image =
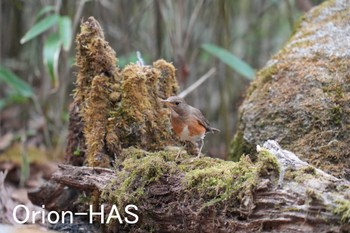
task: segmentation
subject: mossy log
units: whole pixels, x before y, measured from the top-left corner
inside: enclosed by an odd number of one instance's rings
[[[114,169],[82,167],[76,167],[68,165],[62,165],[54,175],[53,180],[67,186],[87,192],[98,191],[99,195],[97,199],[100,204],[110,205],[115,204],[121,207],[130,204],[135,204],[139,209],[137,213],[141,219],[134,225],[124,225],[114,222],[104,227],[103,231],[127,232],[269,232],[350,232],[350,204],[348,200],[350,193],[350,182],[332,176],[301,161],[293,153],[281,149],[275,141],[267,141],[262,148],[258,148],[258,159],[254,164],[246,155],[238,162],[233,162],[210,158],[197,159],[188,157],[176,160],[177,151],[166,151],[151,153],[133,148],[123,149],[124,160],[117,164]]]

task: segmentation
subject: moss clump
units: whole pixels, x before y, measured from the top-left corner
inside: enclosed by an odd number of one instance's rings
[[[198,168],[192,166],[190,171],[187,171],[185,175],[186,189],[192,192],[197,192],[199,196],[207,201],[203,207],[209,206],[221,201],[230,199],[231,203],[233,201],[239,206],[243,206],[249,208],[253,206],[253,192],[258,182],[260,177],[268,175],[272,172],[278,174],[279,170],[276,158],[267,151],[264,151],[259,154],[256,164],[252,163],[248,156],[242,156],[239,162],[226,162],[218,160],[214,160],[210,159],[198,162],[197,163]],[[206,167],[202,166],[204,161]]]
[[[258,161],[256,167],[257,171],[261,177],[266,176],[270,176],[271,171],[275,172],[278,175],[280,172],[280,170],[278,162],[276,156],[271,153],[267,150],[265,149],[263,149],[259,152],[258,157]]]
[[[115,52],[108,44],[104,39],[103,31],[101,27],[97,21],[91,16],[87,21],[81,24],[81,31],[78,35],[76,39],[77,44],[76,51],[76,64],[79,69],[79,72],[77,76],[75,93],[74,98],[75,102],[78,103],[84,102],[86,97],[90,91],[91,83],[94,77],[103,73],[108,76],[112,76],[115,72],[116,68],[117,60]]]
[[[268,82],[272,80],[272,76],[276,74],[278,71],[278,66],[275,64],[274,64],[260,70],[257,74],[258,78],[259,77],[261,84],[267,83]]]
[[[90,166],[96,166],[105,167],[109,166],[110,160],[107,150],[105,141],[105,137],[107,130],[109,110],[112,106],[110,99],[112,89],[110,87],[116,83],[118,73],[116,67],[117,59],[113,50],[104,39],[102,28],[94,18],[90,17],[87,21],[81,24],[81,31],[76,40],[77,43],[76,64],[79,69],[76,82],[76,87],[74,91],[74,101],[70,111],[70,117],[68,145],[67,152],[67,159],[73,163],[81,163],[74,154],[78,150],[84,152],[79,154],[86,156],[86,163]]]
[[[243,142],[244,144],[243,133],[241,132],[237,132],[234,137],[231,143],[230,148],[230,152],[229,154],[230,160],[234,161],[238,161],[238,160],[241,156],[242,155],[244,150],[243,149]]]
[[[144,124],[147,112],[150,109],[151,105],[149,98],[147,98],[147,94],[146,77],[147,72],[151,72],[150,69],[143,71],[143,68],[137,65],[132,64],[127,66],[126,66],[122,73],[123,79],[122,90],[123,90],[122,94],[121,107],[122,112],[129,121],[128,123],[131,125],[131,122],[139,122],[139,124]]]
[[[267,152],[260,153],[256,163],[253,163],[248,156],[243,156],[239,162],[230,162],[207,157],[199,159],[191,158],[187,155],[177,162],[175,159],[179,151],[163,151],[152,153],[132,147],[123,150],[123,158],[120,162],[116,164],[116,177],[123,183],[115,184],[115,183],[105,189],[101,196],[101,202],[115,203],[120,206],[124,206],[129,203],[142,206],[148,206],[149,187],[166,182],[169,177],[175,177],[180,180],[182,187],[178,187],[179,193],[173,193],[176,203],[186,200],[186,196],[191,192],[191,197],[202,202],[201,208],[205,208],[220,202],[225,201],[229,202],[229,206],[235,206],[235,208],[253,208],[253,192],[261,177],[274,174],[276,178],[279,170],[275,157]]]
[[[178,92],[179,87],[177,81],[176,82],[175,70],[174,66],[164,60],[161,59],[153,63],[153,67],[161,72],[158,81],[159,90],[159,94],[158,94],[160,98],[165,99],[174,94]]]
[[[247,156],[243,156],[239,162],[233,162],[219,163],[205,168],[195,169],[186,173],[185,177],[186,187],[192,193],[197,192],[199,196],[207,201],[203,207],[211,205],[223,200],[226,200],[230,198],[235,197],[236,204],[246,200],[252,201],[252,193],[257,181],[257,174],[253,168],[253,164]]]
[[[114,96],[120,98],[120,102],[116,104],[114,109],[111,109],[110,113],[111,123],[108,127],[108,131],[112,133],[116,132],[119,139],[121,148],[126,148],[132,146],[144,149],[145,150],[154,151],[162,149],[168,145],[173,145],[176,141],[171,130],[168,112],[161,103],[160,99],[166,98],[177,93],[178,89],[175,73],[175,69],[173,65],[163,60],[160,60],[155,62],[153,67],[149,66],[141,66],[134,64],[130,64],[121,71],[121,77],[120,86],[114,88],[114,93],[120,93],[120,97],[114,94]]]
[[[285,172],[284,179],[289,180],[294,180],[294,181],[299,183],[303,183],[306,181],[312,180],[316,175],[316,170],[314,167],[310,166],[305,166],[300,169],[296,170],[291,169],[293,168],[288,168]]]
[[[108,111],[110,104],[108,97],[110,95],[108,86],[109,84],[108,80],[109,78],[103,75],[97,76],[92,80],[90,91],[86,97],[86,106],[82,109],[82,114],[85,126],[84,129],[84,133],[86,140],[86,146],[87,164],[90,166],[109,167],[110,160],[105,150],[105,143],[106,127],[108,119]]]
[[[350,200],[338,200],[336,201],[337,205],[334,209],[333,212],[335,214],[337,214],[341,216],[341,221],[345,223],[350,221]]]
[[[249,154],[250,154],[251,151],[253,151],[253,146],[250,144],[249,144],[244,140],[242,131],[238,130],[233,139],[230,145],[229,158],[230,160],[234,161],[238,161],[239,159],[244,153]]]
[[[117,185],[111,183],[111,187],[106,189],[102,196],[102,200],[108,200],[107,203],[116,203],[120,206],[125,206],[130,203],[137,205],[142,202],[145,197],[144,193],[146,192],[146,186],[158,181],[165,174],[171,175],[177,171],[177,167],[175,162],[175,158],[177,155],[177,151],[163,151],[152,153],[132,147],[123,150],[120,160],[118,160],[115,167],[116,171],[116,177],[124,182]],[[113,186],[118,188],[115,190],[110,190]]]

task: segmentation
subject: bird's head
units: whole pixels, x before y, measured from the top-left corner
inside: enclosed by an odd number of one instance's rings
[[[160,101],[166,104],[165,105],[174,111],[178,114],[180,115],[184,115],[189,106],[187,104],[183,98],[176,96],[172,96],[165,100]]]

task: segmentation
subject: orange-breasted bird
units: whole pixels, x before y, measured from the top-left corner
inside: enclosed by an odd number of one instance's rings
[[[213,133],[216,132],[221,132],[218,129],[211,127],[207,119],[203,115],[200,110],[191,106],[187,104],[183,98],[176,96],[172,96],[165,100],[162,100],[171,111],[171,122],[173,130],[176,136],[182,141],[191,141],[192,143],[201,142],[198,157],[200,157],[201,151],[203,147],[205,134],[209,132]]]

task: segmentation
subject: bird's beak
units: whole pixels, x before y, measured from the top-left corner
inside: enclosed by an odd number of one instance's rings
[[[162,100],[160,101],[166,105],[166,106],[170,107],[171,105],[171,104],[166,98],[166,100]]]

